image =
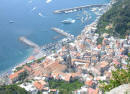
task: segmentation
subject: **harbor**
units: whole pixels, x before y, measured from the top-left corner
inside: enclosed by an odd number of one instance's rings
[[[84,25],[88,25],[86,24],[85,24],[79,27],[81,28],[75,28],[80,25],[79,24],[79,23],[82,24],[84,23],[78,22],[77,15],[76,17],[72,17],[74,16],[70,14],[66,14],[69,16],[65,17],[64,14],[60,14],[60,16],[56,15],[58,14],[46,15],[47,14],[54,11],[55,10],[59,9],[63,9],[72,8],[76,6],[81,6],[84,4],[77,1],[70,0],[69,3],[72,4],[71,6],[67,6],[68,3],[65,3],[69,1],[60,0],[62,1],[54,1],[52,4],[55,5],[55,9],[50,10],[48,6],[42,5],[44,3],[40,3],[38,0],[39,4],[40,5],[35,5],[34,1],[33,3],[32,1],[33,6],[29,6],[30,2],[26,8],[26,9],[30,9],[30,12],[27,11],[29,10],[25,10],[25,14],[22,14],[18,16],[22,19],[8,18],[8,28],[6,28],[7,26],[3,27],[9,31],[10,31],[8,35],[9,36],[3,36],[8,34],[0,34],[2,40],[2,37],[8,37],[6,41],[7,43],[7,47],[3,46],[5,45],[3,44],[6,42],[4,41],[0,41],[4,43],[1,44],[1,48],[0,49],[4,48],[4,52],[3,49],[1,53],[3,55],[1,58],[1,67],[0,72],[5,71],[6,71],[6,69],[13,67],[16,65],[17,65],[25,60],[25,57],[29,57],[29,56],[34,54],[30,53],[31,50],[30,49],[34,48],[39,48],[38,46],[40,45],[45,45],[40,47],[40,52],[42,47],[44,49],[43,52],[51,53],[48,51],[50,51],[56,48],[60,49],[60,43],[66,43],[63,41],[69,42],[73,40],[69,40],[67,36],[66,38],[65,36],[66,40],[58,42],[52,41],[51,40],[52,37],[57,36],[55,34],[56,33],[52,31],[51,33],[55,33],[54,34],[54,36],[51,35],[50,32],[50,28],[52,27],[56,27],[60,28],[71,32],[68,32],[75,36],[77,36],[79,33],[84,27]],[[30,45],[30,42],[29,44],[20,40],[23,45],[18,45],[19,43],[18,38],[19,40],[19,36],[26,36],[25,38],[30,41],[30,39],[35,44],[37,45]],[[61,21],[67,20],[65,19],[70,18],[77,21],[73,24],[65,24]],[[85,5],[92,4],[96,3],[98,0],[97,1],[95,0],[94,2],[84,1],[84,3]],[[47,17],[45,18],[39,16],[39,13],[45,14],[43,16]],[[59,2],[63,3],[62,7],[58,7],[57,4],[61,3]],[[102,0],[99,3],[101,2],[101,4],[106,3],[106,1]],[[19,4],[23,7],[25,3],[23,3],[24,1]],[[5,24],[2,22],[7,22],[5,21],[2,20],[3,19],[5,18],[1,18],[2,23],[0,24]],[[35,22],[35,24],[33,23],[29,23],[31,22],[27,20],[29,19],[34,22]],[[23,22],[20,27],[18,26],[19,22]],[[30,15],[34,14],[32,15],[34,16],[25,16],[26,13]],[[5,29],[1,28],[1,31],[4,31],[3,33],[5,33]],[[44,11],[44,13],[42,12],[43,8],[48,11]],[[17,11],[16,13],[20,14],[21,12],[22,11]],[[77,12],[79,11],[75,10],[76,11],[75,14],[79,14]],[[46,24],[46,20],[44,24],[44,21],[46,19],[48,24]],[[43,39],[43,41],[40,40],[41,36]],[[17,18],[18,14],[14,16]],[[93,17],[89,19],[96,19]],[[7,56],[7,55],[11,58],[6,58]],[[32,40],[34,40],[38,43],[36,43],[33,41]],[[16,28],[12,27],[16,25]],[[43,31],[49,31],[47,32],[41,32]],[[49,19],[52,17],[54,19]],[[88,22],[89,24],[90,20],[88,20]],[[82,15],[81,13],[81,17],[82,19]],[[58,18],[59,20],[55,20]],[[70,29],[70,25],[72,25],[71,27]],[[30,47],[26,47],[26,45],[28,46]],[[78,5],[73,5],[75,4],[77,4]],[[6,48],[8,49],[7,50],[6,52]],[[74,4],[72,3],[73,1],[74,3]],[[48,4],[50,5],[52,3]],[[18,6],[20,5],[18,4],[17,4]],[[72,27],[73,29],[73,30],[71,29]],[[44,36],[48,35],[47,36],[47,37]],[[11,48],[7,48],[8,47],[10,47]],[[6,7],[6,2],[5,5]],[[64,18],[62,19],[59,18]],[[14,24],[9,24],[12,23]],[[24,27],[23,29],[21,28]],[[74,11],[73,9],[72,11]],[[60,33],[59,35],[61,35]],[[55,51],[57,51],[56,49]],[[10,5],[11,7],[11,4]],[[40,7],[41,6],[43,7]],[[8,10],[7,11],[8,13]]]
[[[67,13],[72,12],[83,9],[95,7],[99,7],[108,6],[105,4],[96,4],[92,5],[88,5],[82,6],[71,8],[58,10],[55,10],[54,13]]]
[[[125,81],[120,84],[129,83],[127,74],[129,73],[128,69],[129,52],[130,36],[125,36],[126,38],[124,39],[112,36],[109,34],[103,31],[103,33],[99,32],[102,31],[97,27],[101,24],[98,23],[103,20],[99,19],[103,14],[107,16],[106,14],[110,15],[108,11],[109,5],[105,7],[94,7],[87,10],[84,10],[82,5],[81,11],[78,11],[78,9],[64,11],[65,13],[77,11],[79,12],[79,19],[76,19],[77,16],[75,14],[77,13],[64,14],[60,14],[57,26],[51,19],[52,25],[49,24],[50,21],[44,20],[47,25],[49,29],[44,31],[43,29],[39,31],[45,34],[37,34],[38,30],[33,30],[36,31],[35,36],[35,41],[30,41],[34,39],[32,39],[32,33],[28,33],[28,35],[20,35],[19,40],[26,45],[33,48],[32,53],[25,58],[24,61],[13,68],[10,73],[0,78],[0,84],[3,92],[4,90],[8,93],[8,87],[13,86],[17,86],[22,89],[31,94],[37,94],[41,93],[44,94],[57,93],[55,94],[61,93],[70,94],[68,93],[81,94],[103,94],[109,92],[110,89],[115,88],[115,83],[108,83],[112,80],[116,80],[117,79],[112,79],[114,71],[117,75],[123,71],[125,71],[125,77],[126,81]],[[64,36],[64,38],[48,43],[46,42],[49,40],[53,40],[53,36],[58,36]],[[77,35],[75,34],[79,27],[83,30]],[[17,91],[17,88],[15,89],[11,87],[10,91],[14,92]],[[43,44],[38,43],[37,38],[40,38],[40,42]],[[40,25],[45,29],[46,25]],[[106,90],[108,85],[112,86]],[[45,2],[48,3],[52,1],[50,0]],[[50,37],[50,36],[53,32],[55,34]],[[122,76],[122,74],[117,77],[118,78]],[[75,17],[68,17],[71,15]],[[63,17],[60,15],[66,15]],[[82,25],[85,28],[81,28]],[[7,88],[4,88],[5,84]],[[71,86],[72,88],[67,89]],[[118,89],[116,93],[118,94]],[[113,11],[116,8],[114,7]],[[101,25],[105,23],[103,22]],[[48,34],[46,33],[44,32],[48,32]],[[106,24],[107,26],[110,25]],[[105,18],[108,19],[108,17]],[[100,82],[103,81],[103,83]],[[75,2],[77,1],[72,1]]]

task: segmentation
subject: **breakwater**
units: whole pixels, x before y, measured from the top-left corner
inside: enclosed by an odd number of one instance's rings
[[[29,40],[25,37],[20,37],[19,40],[29,46],[35,48],[40,48],[38,45],[30,40]]]
[[[60,34],[69,38],[74,38],[74,35],[70,34],[66,32],[63,32],[65,31],[58,28],[53,27],[53,28],[50,29]]]
[[[72,12],[86,8],[99,7],[108,6],[105,4],[95,4],[93,5],[88,5],[82,6],[71,8],[58,10],[55,10],[54,13],[67,13]]]

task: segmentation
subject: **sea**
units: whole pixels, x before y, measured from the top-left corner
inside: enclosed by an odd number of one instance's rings
[[[80,11],[75,12],[66,14],[64,13],[59,14],[55,14],[53,13],[55,10],[69,8],[85,5],[98,4],[106,4],[110,2],[110,0],[0,0],[0,74],[9,70],[21,62],[22,62],[29,57],[32,52],[33,49],[19,41],[19,37],[24,36],[30,40],[34,42],[40,46],[50,43],[52,43],[62,39],[64,37],[51,30],[52,27],[56,27],[61,29],[76,36],[80,34],[83,28],[87,25],[91,23],[96,19],[97,15],[89,9],[85,9]],[[68,18],[75,19],[75,23],[69,24],[64,24],[60,22]],[[90,18],[83,22],[82,23],[81,18],[83,18],[87,15]],[[57,37],[59,38],[54,38]]]

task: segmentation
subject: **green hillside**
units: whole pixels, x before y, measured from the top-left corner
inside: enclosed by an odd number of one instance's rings
[[[29,94],[26,90],[16,85],[9,85],[5,86],[0,86],[0,94]]]
[[[109,33],[111,35],[116,36],[122,38],[126,37],[124,36],[130,34],[130,0],[118,0],[118,2],[117,2],[114,4],[113,4],[112,8],[103,15],[100,19],[97,26],[97,33],[101,34],[104,33]]]

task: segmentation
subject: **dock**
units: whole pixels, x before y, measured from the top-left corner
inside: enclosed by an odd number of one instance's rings
[[[26,37],[22,36],[24,37],[20,37],[19,40],[27,45],[33,47],[31,48],[35,48],[39,49],[40,47],[35,43],[30,40],[29,41]]]
[[[66,32],[63,32],[65,31],[58,28],[53,27],[50,29],[60,34],[69,38],[74,38],[74,35],[70,34]]]
[[[71,8],[58,10],[55,10],[54,13],[65,13],[72,12],[83,9],[88,8],[96,7],[100,7],[107,6],[106,4],[95,4],[93,5],[88,5],[82,6]]]

